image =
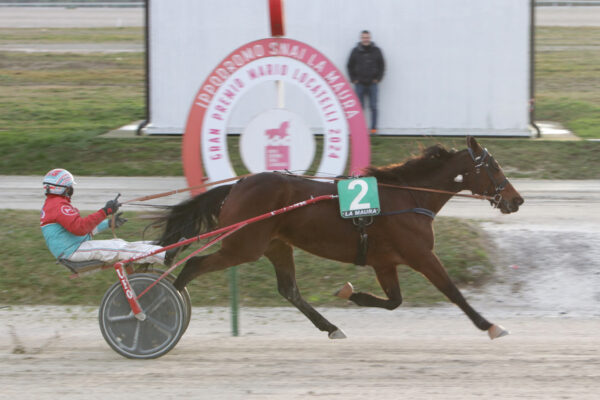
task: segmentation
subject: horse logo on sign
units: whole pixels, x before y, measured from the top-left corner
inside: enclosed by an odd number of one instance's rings
[[[242,160],[249,171],[255,173],[266,171],[289,170],[305,172],[313,161],[316,148],[315,138],[310,129],[299,115],[283,108],[277,108],[260,113],[245,127],[240,137],[240,153]]]
[[[282,139],[288,136],[287,130],[291,122],[287,121],[283,121],[285,122],[282,122],[279,128],[273,129],[267,129],[265,132],[269,139],[273,140],[276,136],[277,137]]]

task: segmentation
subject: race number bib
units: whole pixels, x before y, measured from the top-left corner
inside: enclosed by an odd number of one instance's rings
[[[360,178],[338,181],[338,191],[341,216],[344,218],[353,218],[377,215],[380,213],[380,207],[376,177],[362,177]]]

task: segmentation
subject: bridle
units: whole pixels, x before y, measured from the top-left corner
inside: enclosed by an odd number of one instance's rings
[[[505,177],[499,184],[494,177],[491,169],[499,170],[496,166],[497,164],[492,155],[488,152],[486,148],[483,149],[483,153],[479,156],[475,156],[473,151],[469,146],[467,149],[471,158],[475,164],[475,173],[479,174],[482,167],[483,167],[494,186],[495,193],[490,201],[497,208],[502,200],[502,195],[501,193],[509,183],[508,179]],[[488,191],[486,190],[482,195],[488,196]]]

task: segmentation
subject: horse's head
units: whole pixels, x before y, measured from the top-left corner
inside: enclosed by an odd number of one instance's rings
[[[497,162],[487,150],[481,147],[477,141],[472,136],[467,136],[467,148],[471,161],[467,170],[463,175],[464,183],[465,188],[470,189],[473,193],[492,197],[490,202],[494,207],[499,208],[501,212],[506,214],[518,211],[520,205],[523,204],[524,200],[508,180]]]

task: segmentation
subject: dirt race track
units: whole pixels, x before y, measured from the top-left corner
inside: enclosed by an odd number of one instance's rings
[[[294,309],[243,309],[241,317],[242,337],[229,337],[229,310],[196,308],[189,328],[175,349],[162,358],[145,361],[125,359],[113,352],[104,341],[98,328],[96,309],[69,309],[57,307],[14,307],[0,309],[0,333],[3,339],[0,345],[0,399],[104,399],[109,396],[155,399],[399,399],[478,399],[496,397],[506,399],[597,399],[600,391],[600,318],[544,317],[532,315],[510,316],[498,311],[484,313],[511,330],[510,336],[491,341],[453,307],[386,310],[344,309],[323,309],[323,314],[347,332],[348,340],[329,340]]]

